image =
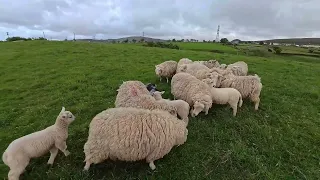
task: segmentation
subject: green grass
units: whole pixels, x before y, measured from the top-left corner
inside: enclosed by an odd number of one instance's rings
[[[183,50],[201,51],[206,51],[216,53],[222,53],[237,54],[237,50],[231,46],[223,45],[216,43],[210,43],[188,42],[180,43],[182,42],[178,42],[174,43],[176,44]]]
[[[0,43],[0,153],[4,151],[11,141],[22,136],[44,128],[52,124],[63,106],[74,113],[76,120],[69,128],[68,148],[71,153],[67,158],[60,151],[52,168],[46,165],[49,154],[31,161],[21,179],[170,179],[319,179],[320,145],[320,65],[318,59],[311,58],[302,60],[299,56],[292,58],[277,56],[266,58],[254,56],[239,56],[227,53],[221,54],[206,52],[143,47],[123,44],[109,44],[69,42],[20,42],[18,43]],[[248,63],[250,74],[257,73],[261,78],[263,85],[260,110],[255,111],[252,103],[245,101],[243,106],[238,111],[237,117],[233,117],[230,107],[214,105],[207,117],[203,114],[190,119],[188,140],[184,145],[173,148],[169,154],[154,163],[158,167],[153,173],[146,162],[137,162],[133,163],[108,161],[91,167],[88,173],[82,172],[84,159],[83,146],[87,139],[89,123],[94,116],[105,109],[113,107],[118,86],[125,80],[139,80],[145,83],[152,82],[158,84],[159,88],[166,91],[164,96],[171,98],[169,85],[164,82],[159,82],[154,73],[154,65],[169,59],[179,60],[184,57],[196,60],[218,59],[220,63],[230,63],[242,60]],[[0,179],[7,178],[8,168],[0,161]],[[201,49],[203,44],[195,43],[193,47]],[[182,47],[192,46],[188,44],[181,44]]]

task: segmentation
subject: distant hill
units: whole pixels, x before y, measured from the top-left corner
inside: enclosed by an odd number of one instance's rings
[[[110,43],[115,41],[116,42],[122,42],[128,39],[129,42],[131,42],[135,39],[136,42],[138,42],[142,40],[140,39],[144,39],[145,42],[152,42],[150,41],[157,42],[166,42],[167,40],[151,38],[150,37],[134,36],[129,36],[131,37],[126,37],[115,39],[100,39],[102,40],[96,39],[76,39],[76,41],[82,41],[99,42],[110,42]]]
[[[316,45],[320,45],[320,38],[291,38],[289,39],[276,39],[266,40],[262,40],[262,41],[270,43],[270,42],[275,43],[286,43],[290,44],[305,45],[309,44]],[[258,42],[260,41],[256,41],[254,42]]]

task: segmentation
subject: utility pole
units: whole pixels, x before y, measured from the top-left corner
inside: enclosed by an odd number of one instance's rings
[[[74,39],[73,39],[75,42],[75,33],[73,33],[74,35]]]
[[[220,25],[218,25],[217,33],[215,42],[219,42],[219,37]]]
[[[144,38],[144,31],[142,35]]]
[[[9,32],[6,32],[8,37],[9,39]]]
[[[45,35],[44,30],[43,33],[43,37],[46,38]]]

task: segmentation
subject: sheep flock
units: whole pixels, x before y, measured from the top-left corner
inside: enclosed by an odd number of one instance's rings
[[[171,94],[175,96],[173,100],[163,98],[164,91],[158,90],[155,84],[150,83],[146,84],[140,81],[134,80],[125,81],[118,87],[115,103],[115,107],[107,109],[97,114],[90,122],[87,140],[83,147],[84,157],[84,171],[88,171],[92,165],[100,163],[109,159],[115,161],[135,161],[144,160],[152,170],[156,169],[155,161],[160,159],[170,152],[173,147],[182,145],[187,141],[189,116],[195,117],[203,112],[206,116],[214,108],[214,104],[229,105],[233,111],[233,116],[237,115],[238,110],[242,105],[244,99],[249,99],[254,105],[255,110],[259,110],[260,96],[262,88],[261,78],[256,74],[248,76],[248,65],[242,60],[229,65],[221,64],[216,60],[200,61],[193,61],[187,58],[182,58],[178,62],[171,60],[155,65],[155,75],[161,80],[166,79],[167,84],[171,78]],[[63,107],[54,124],[44,129],[19,138],[10,143],[2,156],[3,163],[10,168],[8,175],[8,180],[18,180],[32,158],[37,158],[50,152],[50,157],[47,163],[51,165],[60,150],[66,156],[71,155],[67,149],[68,127],[75,120],[75,116]]]

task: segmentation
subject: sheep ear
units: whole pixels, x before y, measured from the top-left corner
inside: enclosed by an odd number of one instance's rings
[[[62,108],[60,113],[65,112],[65,107],[62,107]]]

